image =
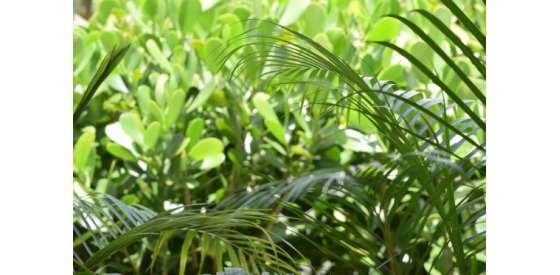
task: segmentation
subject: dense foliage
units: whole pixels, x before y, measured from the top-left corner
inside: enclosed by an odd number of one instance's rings
[[[74,272],[138,274],[214,274],[228,267],[239,267],[256,275],[262,272],[340,274],[485,274],[486,66],[485,1],[449,0],[340,0],[320,1],[286,0],[251,1],[195,0],[93,0],[91,18],[76,2],[73,28],[74,128],[73,188],[74,192]]]

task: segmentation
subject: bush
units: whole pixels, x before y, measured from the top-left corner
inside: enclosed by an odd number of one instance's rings
[[[191,0],[185,1],[161,0],[130,1],[104,0],[93,2],[95,13],[87,20],[74,14],[74,271],[79,272],[142,274],[183,274],[223,272],[226,267],[242,268],[246,274],[279,273],[307,274],[311,268],[322,274],[450,274],[485,273],[486,92],[485,85],[485,4],[459,1],[354,1],[304,2],[297,0],[242,3]]]

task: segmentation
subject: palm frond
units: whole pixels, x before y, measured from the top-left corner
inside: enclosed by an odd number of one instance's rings
[[[74,248],[82,244],[90,257],[86,261],[74,252],[74,260],[78,266],[89,271],[113,254],[131,244],[151,235],[160,236],[154,252],[152,266],[157,258],[159,249],[165,240],[175,231],[187,231],[185,242],[188,250],[193,237],[198,237],[203,244],[202,260],[206,257],[209,243],[214,243],[215,253],[221,255],[221,248],[225,248],[235,267],[240,266],[244,267],[245,272],[249,272],[249,268],[256,270],[285,273],[299,273],[295,268],[296,264],[291,255],[297,251],[287,251],[276,245],[272,238],[278,238],[275,234],[259,226],[264,223],[277,222],[275,218],[269,215],[262,214],[260,210],[224,211],[216,211],[202,208],[185,210],[173,209],[157,214],[145,208],[126,204],[109,195],[104,195],[100,197],[90,196],[83,198],[73,198],[74,210],[78,217],[73,227],[77,239],[74,243]],[[250,236],[233,229],[233,228],[252,228],[260,231],[268,237],[263,239]],[[188,253],[181,253],[182,271],[188,257]],[[252,265],[242,263],[244,256],[248,258]]]
[[[117,66],[119,64],[126,54],[131,45],[129,41],[124,41],[114,46],[104,58],[100,66],[93,77],[89,84],[80,101],[73,115],[73,124],[77,124],[76,123],[92,98],[95,93],[102,83]]]
[[[388,207],[388,199],[402,198],[413,185],[428,196],[430,206],[421,210],[410,219],[416,224],[434,210],[439,215],[441,230],[449,236],[456,262],[461,272],[466,270],[462,233],[464,228],[460,223],[455,203],[454,195],[459,186],[455,179],[461,175],[464,180],[468,180],[463,171],[476,171],[486,164],[484,157],[477,157],[474,165],[471,158],[477,154],[485,155],[485,142],[481,144],[472,138],[480,132],[483,137],[486,127],[485,119],[475,112],[468,104],[476,105],[476,102],[462,100],[435,74],[409,53],[394,44],[382,41],[374,42],[393,50],[407,59],[440,87],[451,100],[423,98],[419,100],[412,100],[414,96],[423,95],[417,91],[402,91],[390,82],[381,82],[375,77],[362,77],[345,62],[316,42],[298,32],[273,23],[266,22],[277,28],[276,32],[246,34],[234,39],[259,38],[258,42],[248,43],[244,46],[257,45],[264,47],[257,60],[255,52],[243,56],[231,74],[230,79],[237,77],[236,70],[244,70],[258,62],[263,69],[259,77],[271,77],[275,86],[303,86],[302,104],[307,99],[313,104],[329,106],[339,114],[342,108],[359,113],[376,127],[372,130],[386,137],[407,164],[399,170],[399,181],[392,178],[391,182],[400,183],[405,187],[398,188],[399,184],[389,185],[382,193],[387,195],[383,198],[368,198],[366,191],[372,184],[345,184],[337,191],[342,192],[361,207],[353,207],[356,212],[363,207],[368,210],[378,204]],[[329,188],[332,181],[327,176],[294,180],[292,184],[278,185],[282,182],[275,182],[258,187],[264,191],[243,196],[234,207],[257,206],[264,203],[277,202],[279,196],[286,201],[295,197],[312,201],[319,199],[320,195],[313,195],[314,185],[324,183]],[[435,44],[430,44],[460,76],[461,71]],[[389,249],[390,269],[400,274],[400,264],[395,263],[397,255]],[[329,104],[327,96],[319,96],[326,89],[335,92],[338,100]],[[417,30],[414,24],[401,17],[397,17],[430,43],[430,38]],[[220,52],[222,64],[241,47],[228,50]],[[465,143],[470,143],[473,149],[464,154],[457,155],[457,150]],[[389,213],[396,213],[396,208],[387,209],[384,219],[377,213],[377,222],[392,218]],[[469,86],[474,94],[485,104],[485,96],[473,85]],[[408,231],[409,236],[398,240],[410,241],[412,237],[421,235],[419,231]],[[380,237],[388,242],[392,240],[387,229],[383,229]],[[385,174],[375,185],[382,187],[389,177]],[[455,115],[464,113],[465,117],[450,118],[448,113],[451,109]],[[431,110],[441,104],[442,108],[435,112]],[[372,256],[372,261],[380,264],[379,260]],[[450,160],[450,156],[457,158],[457,163]],[[335,199],[343,205],[344,198]],[[287,33],[291,38],[290,42],[285,39]],[[391,243],[386,247],[395,248]],[[423,230],[424,226],[420,226],[417,230]],[[409,245],[400,244],[403,248]],[[299,40],[301,44],[292,41]]]

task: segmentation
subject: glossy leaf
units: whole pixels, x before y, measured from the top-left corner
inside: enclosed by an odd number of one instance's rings
[[[177,120],[177,119],[180,115],[182,112],[185,101],[186,95],[184,91],[180,90],[176,90],[172,95],[168,103],[165,120],[167,124],[167,128],[171,127]]]
[[[188,153],[189,157],[194,160],[201,160],[205,158],[214,156],[222,152],[224,149],[223,143],[219,140],[215,138],[206,138],[201,140],[192,147]]]
[[[159,122],[155,121],[148,126],[148,127],[144,136],[144,141],[146,145],[150,148],[153,148],[157,141],[159,137],[161,128],[161,124]]]
[[[129,160],[137,160],[137,158],[127,149],[118,144],[114,143],[111,143],[106,146],[107,151],[114,156],[118,158]]]

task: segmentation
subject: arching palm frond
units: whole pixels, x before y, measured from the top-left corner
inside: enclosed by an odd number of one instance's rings
[[[349,198],[355,205],[350,212],[370,215],[358,228],[370,229],[374,221],[380,225],[392,219],[397,209],[414,209],[399,225],[396,232],[409,234],[404,237],[394,238],[390,223],[380,227],[381,244],[388,248],[386,257],[376,258],[374,240],[364,253],[381,269],[384,265],[382,258],[389,262],[393,273],[400,274],[404,255],[398,256],[397,247],[404,253],[409,248],[408,242],[415,244],[421,239],[445,250],[450,242],[456,266],[463,275],[467,269],[466,261],[472,251],[465,251],[470,238],[463,238],[468,226],[485,214],[485,205],[468,216],[461,206],[464,201],[457,203],[456,196],[468,201],[480,191],[480,186],[475,188],[464,186],[473,173],[484,173],[486,144],[485,139],[486,124],[481,111],[485,103],[485,97],[464,75],[451,59],[442,57],[466,84],[480,101],[463,100],[442,81],[437,74],[432,72],[412,55],[393,44],[381,41],[374,41],[402,55],[440,87],[445,97],[436,99],[428,98],[418,91],[403,91],[389,81],[381,81],[374,77],[362,77],[348,64],[318,43],[298,32],[267,21],[266,33],[256,28],[230,41],[230,45],[239,40],[252,41],[241,47],[222,50],[218,59],[223,63],[236,52],[247,46],[256,46],[261,50],[244,55],[233,70],[230,79],[239,77],[239,72],[256,66],[261,68],[260,77],[270,79],[263,88],[285,86],[301,91],[301,108],[308,100],[312,110],[314,105],[321,106],[321,112],[334,112],[337,118],[345,112],[348,120],[351,112],[358,113],[362,120],[367,120],[374,128],[354,127],[375,133],[386,141],[403,162],[390,169],[378,170],[373,177],[354,176],[344,180],[337,190],[344,196],[328,196],[339,204],[347,205]],[[332,179],[338,176],[328,176],[296,179],[292,182],[280,181],[261,186],[258,192],[243,195],[233,207],[267,205],[281,198],[284,203],[294,197],[312,204],[326,194],[315,194],[317,184],[323,184],[323,189],[330,190],[336,186]],[[407,255],[408,260],[419,264],[425,262],[436,263],[427,252],[422,254],[420,249],[413,255]],[[429,241],[424,234],[427,224],[434,213],[440,222],[430,230]],[[407,194],[413,203],[425,198],[423,207],[415,205],[408,206],[401,202]],[[485,78],[485,67],[466,50],[468,56]],[[415,33],[419,30],[413,23],[401,17],[391,16],[410,26]],[[333,229],[322,229],[329,235],[344,238]],[[397,178],[389,180],[386,171],[397,171]],[[418,33],[432,47],[437,47],[429,37]],[[373,215],[371,209],[384,209],[384,214]],[[319,229],[321,223],[316,219],[309,222]],[[453,36],[449,30],[440,28],[445,35]],[[367,237],[355,231],[354,238]],[[351,249],[364,248],[360,245],[350,245]],[[411,231],[405,225],[415,225]],[[334,209],[335,205],[328,205],[327,209]],[[304,212],[300,211],[300,217],[305,217]],[[433,49],[441,56],[443,52]],[[447,271],[455,266],[446,266]],[[478,195],[478,202],[484,198]],[[358,240],[353,244],[363,244]],[[419,12],[430,19],[429,15]]]
[[[447,245],[433,246],[437,243],[449,242],[445,225],[450,224],[454,230],[461,230],[464,235],[462,242],[464,249],[470,249],[478,247],[472,241],[485,237],[485,232],[476,232],[474,223],[485,214],[484,195],[480,196],[481,186],[473,186],[470,182],[470,175],[445,159],[431,159],[430,165],[446,171],[456,171],[446,176],[440,172],[434,173],[430,180],[438,183],[434,192],[440,194],[435,198],[425,190],[419,179],[422,168],[408,165],[405,158],[399,159],[387,159],[386,164],[374,163],[350,168],[341,173],[317,175],[312,174],[293,180],[271,182],[249,192],[241,192],[231,199],[236,202],[223,201],[223,205],[239,209],[250,207],[264,208],[273,205],[298,218],[293,223],[319,232],[350,251],[358,251],[357,259],[345,260],[335,253],[323,248],[325,252],[358,271],[366,272],[357,265],[362,257],[368,258],[378,272],[383,274],[396,272],[398,266],[404,266],[403,273],[417,271],[423,268],[422,263],[435,263],[427,257],[432,253],[443,253]],[[454,206],[447,204],[445,208],[455,209],[453,214],[449,212],[444,219],[437,214],[433,200],[440,200],[447,194],[451,194],[448,187],[453,182],[460,182],[464,184],[458,191],[461,198]],[[344,228],[344,232],[340,232],[337,228]],[[342,213],[343,218],[335,213]]]
[[[94,95],[95,93],[102,83],[109,75],[118,65],[122,60],[126,54],[131,45],[129,41],[125,41],[115,45],[104,58],[83,95],[73,115],[73,124],[77,124],[76,123]]]
[[[91,196],[84,198],[74,198],[73,202],[75,215],[77,219],[73,226],[75,238],[74,247],[83,246],[87,252],[86,257],[78,255],[74,250],[74,262],[84,270],[90,271],[116,252],[146,237],[155,235],[159,237],[150,267],[153,267],[162,244],[176,231],[183,231],[185,235],[180,264],[180,274],[184,274],[190,248],[194,238],[199,239],[202,248],[201,261],[211,252],[216,256],[219,271],[223,272],[222,254],[226,253],[233,265],[242,269],[246,272],[252,271],[290,273],[299,273],[295,268],[296,264],[292,258],[292,253],[300,253],[296,251],[287,251],[275,244],[272,238],[278,238],[260,225],[278,221],[273,216],[264,214],[258,210],[245,210],[237,211],[233,210],[217,211],[191,206],[189,210],[173,209],[158,214],[139,205],[128,205],[109,195],[104,195],[99,197]],[[260,232],[267,237],[262,239],[239,232],[234,228],[251,228]]]

